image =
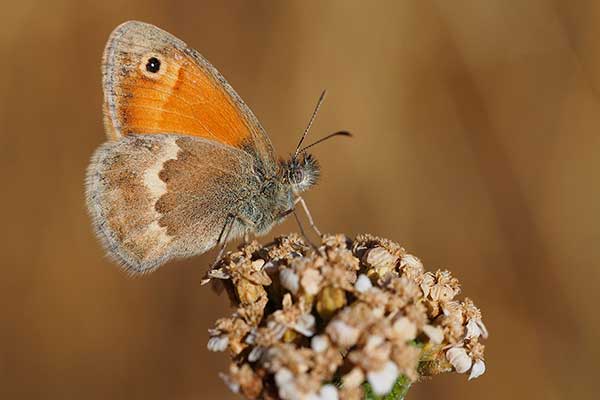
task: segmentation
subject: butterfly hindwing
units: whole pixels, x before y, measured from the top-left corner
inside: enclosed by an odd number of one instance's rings
[[[143,273],[151,271],[171,258],[184,257],[202,253],[215,246],[222,230],[231,215],[235,215],[240,206],[253,196],[257,186],[253,171],[252,157],[244,151],[206,139],[172,134],[134,135],[107,142],[96,151],[88,170],[86,183],[88,208],[97,234],[110,255],[132,273]],[[234,223],[229,239],[237,238],[243,231],[242,226]]]

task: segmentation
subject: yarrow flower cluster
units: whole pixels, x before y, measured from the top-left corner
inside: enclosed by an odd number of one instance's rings
[[[469,380],[485,373],[484,347],[479,341],[488,335],[479,310],[468,298],[461,301],[454,299],[460,292],[459,282],[446,269],[426,273],[420,260],[392,241],[369,235],[361,235],[352,240],[343,235],[325,235],[318,248],[311,246],[299,235],[291,234],[265,246],[252,242],[225,256],[206,277],[217,288],[224,287],[236,309],[231,316],[219,319],[209,333],[208,349],[212,351],[228,351],[232,360],[229,371],[221,375],[232,391],[242,394],[246,399],[318,400],[363,399],[366,391],[382,396],[396,389],[399,382],[411,383],[422,377],[453,370],[460,373],[469,373]]]

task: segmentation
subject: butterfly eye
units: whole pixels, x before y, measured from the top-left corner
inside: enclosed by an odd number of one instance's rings
[[[298,184],[302,182],[304,178],[304,175],[302,170],[300,169],[295,169],[293,173],[293,179],[294,183]]]
[[[156,73],[160,70],[161,64],[160,60],[158,58],[154,57],[150,57],[147,61],[146,66],[145,65],[146,71],[147,71],[151,73]]]

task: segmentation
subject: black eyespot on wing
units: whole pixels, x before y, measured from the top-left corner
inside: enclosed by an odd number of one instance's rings
[[[147,60],[146,69],[148,72],[153,73],[157,73],[160,69],[161,63],[159,59],[155,57],[152,57]]]

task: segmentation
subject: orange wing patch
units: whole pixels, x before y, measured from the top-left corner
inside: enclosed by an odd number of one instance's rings
[[[207,138],[231,146],[239,148],[256,158],[265,172],[273,173],[276,166],[271,141],[252,112],[216,69],[196,51],[174,36],[152,25],[136,21],[128,21],[117,27],[111,34],[105,48],[102,69],[103,76],[105,129],[109,139],[116,140],[127,135],[169,133]]]
[[[111,117],[117,119],[118,132],[112,135],[116,137],[132,134],[174,133],[202,137],[238,147],[251,133],[243,116],[221,84],[186,55],[177,52],[176,54],[145,54],[138,60],[130,59],[128,64],[139,66],[130,69],[129,73],[120,77],[119,88],[115,88],[114,105],[112,112],[110,104],[106,105]],[[144,70],[148,62],[152,58],[160,60],[160,68],[156,73]]]

